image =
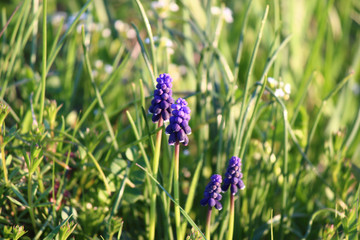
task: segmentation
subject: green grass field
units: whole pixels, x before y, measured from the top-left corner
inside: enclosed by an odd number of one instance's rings
[[[211,239],[215,240],[248,239],[360,239],[360,182],[360,0],[319,0],[315,1],[257,0],[189,0],[177,1],[113,0],[65,1],[14,0],[0,2],[0,213],[0,239]],[[191,111],[189,125],[192,130],[187,146],[169,146],[165,129],[168,124],[154,124],[148,110],[154,97],[156,79],[162,72],[172,76],[172,98],[185,98]],[[244,188],[231,197],[229,191],[222,193],[222,210],[212,209],[211,217],[207,217],[209,207],[200,205],[205,188],[214,173],[224,176],[231,156],[241,157]]]

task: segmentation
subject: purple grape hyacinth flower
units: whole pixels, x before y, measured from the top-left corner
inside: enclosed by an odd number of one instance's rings
[[[213,206],[214,207],[218,210],[222,210],[222,205],[219,201],[223,198],[222,197],[221,193],[222,191],[221,187],[222,179],[221,175],[215,174],[211,176],[211,180],[210,181],[207,185],[204,192],[204,197],[200,202],[201,205],[204,206],[208,205],[211,210]]]
[[[242,180],[243,175],[241,172],[241,159],[235,156],[234,156],[230,159],[229,164],[224,179],[224,183],[222,187],[222,189],[224,192],[228,190],[229,186],[232,193],[230,194],[235,195],[239,189],[241,190],[245,188],[245,184]]]
[[[164,121],[168,121],[170,117],[171,111],[171,106],[174,102],[173,98],[172,97],[172,89],[171,91],[172,83],[172,79],[169,74],[165,73],[164,73],[159,75],[159,76],[156,80],[158,84],[157,83],[156,88],[154,91],[154,97],[151,103],[151,105],[149,109],[149,113],[153,114],[152,119],[153,123],[158,122],[161,117]]]
[[[191,134],[191,129],[188,123],[190,119],[190,113],[191,111],[189,107],[187,107],[188,103],[184,99],[180,98],[178,99],[177,99],[176,103],[171,105],[172,111],[173,116],[170,117],[170,123],[167,127],[165,131],[166,131],[166,134],[170,134],[169,141],[168,140],[169,145],[173,145],[177,142],[182,142],[186,147],[188,144],[189,140],[187,135]]]

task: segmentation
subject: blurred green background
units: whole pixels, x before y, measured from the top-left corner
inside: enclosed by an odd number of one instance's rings
[[[190,204],[189,215],[202,230],[205,226],[206,208],[198,207],[204,190],[211,174],[223,174],[229,159],[239,146],[235,146],[246,80],[249,84],[249,98],[244,99],[250,110],[243,127],[249,138],[243,140],[243,170],[246,189],[239,194],[236,202],[235,239],[270,239],[270,220],[273,213],[274,239],[339,239],[356,237],[359,230],[357,194],[360,178],[360,110],[360,0],[325,0],[311,1],[265,0],[241,1],[190,0],[178,1],[141,1],[151,24],[155,42],[157,73],[168,72],[173,76],[174,98],[186,97],[192,110],[190,125],[193,130],[188,147],[182,149],[180,159],[181,205]],[[48,60],[54,46],[60,46],[46,79],[45,124],[38,131],[32,117],[38,117],[42,66],[42,15],[37,15],[36,7],[41,7],[42,1],[1,1],[1,30],[16,8],[20,6],[1,38],[0,78],[1,96],[12,110],[5,122],[5,136],[10,139],[5,148],[6,156],[13,156],[8,165],[10,180],[18,190],[4,185],[0,186],[1,217],[0,235],[13,225],[24,226],[28,236],[34,237],[43,226],[39,239],[50,232],[72,213],[74,223],[78,224],[73,234],[76,239],[99,239],[119,231],[121,217],[124,222],[122,239],[147,239],[149,195],[145,174],[134,163],[145,166],[144,155],[138,142],[143,143],[147,158],[152,159],[151,143],[148,136],[154,137],[156,128],[147,114],[144,118],[142,107],[147,111],[154,88],[152,77],[144,60],[144,50],[153,67],[151,49],[145,24],[135,1],[93,0],[70,32],[63,38],[79,12],[87,1],[48,1],[47,32]],[[34,173],[34,201],[41,205],[34,207],[37,229],[32,228],[29,212],[7,197],[28,199],[27,172],[22,149],[31,153],[37,143],[46,157],[39,166],[39,172]],[[172,148],[168,147],[164,134],[161,156],[159,181],[171,193]],[[173,210],[167,215],[159,189],[158,208],[157,239],[170,239],[173,222]],[[227,221],[227,195],[224,199],[224,210],[213,215],[213,239],[224,239]],[[250,119],[259,86],[255,83],[263,80],[264,73],[273,79],[262,97],[252,125]],[[59,195],[65,199],[56,211],[50,207],[47,194],[55,188],[55,181],[60,183]],[[252,73],[249,70],[254,48],[267,4],[269,9]],[[85,30],[85,44],[89,56],[95,88],[86,69],[81,28]],[[89,151],[99,163],[113,194],[108,195],[98,170],[89,156]],[[290,36],[290,41],[280,49],[270,70],[263,70],[282,42]],[[115,148],[103,113],[108,114],[119,148]],[[279,102],[285,106],[289,123],[288,137],[284,139],[283,110]],[[125,110],[131,114],[141,139],[136,138]],[[102,91],[103,109],[96,102],[96,89]],[[118,199],[121,203],[117,215],[111,215]],[[27,31],[38,19],[38,31]],[[197,168],[201,169],[197,181],[192,181]],[[21,13],[24,3],[28,8],[26,18]],[[239,51],[241,58],[238,67],[235,60]],[[329,98],[325,98],[335,89],[340,90]],[[284,150],[288,153],[288,162],[284,161]],[[188,197],[190,190],[195,190],[193,198]],[[70,151],[73,155],[70,160],[65,157]],[[56,170],[51,169],[56,158]],[[288,200],[283,204],[284,192]],[[345,217],[332,212],[340,211]],[[244,20],[249,7],[246,25]],[[145,49],[138,44],[141,39]],[[269,89],[274,91],[276,96],[271,95]],[[71,167],[66,171],[64,163]],[[44,185],[42,190],[39,175]],[[187,225],[187,234],[192,227]],[[58,112],[53,109],[61,105]]]

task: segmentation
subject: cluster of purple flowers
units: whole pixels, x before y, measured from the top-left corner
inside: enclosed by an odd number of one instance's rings
[[[216,209],[221,210],[222,207],[220,202],[221,198],[220,192],[226,192],[230,186],[231,195],[235,195],[239,189],[241,190],[245,188],[245,184],[242,180],[243,175],[241,172],[241,159],[235,156],[234,156],[229,160],[229,164],[225,175],[223,184],[220,188],[220,184],[222,183],[222,179],[220,175],[216,174],[211,177],[211,181],[209,183],[206,187],[204,193],[204,198],[200,202],[202,206],[208,205],[210,210],[214,205]]]
[[[190,119],[190,113],[191,111],[185,99],[179,98],[174,105],[172,94],[172,89],[171,91],[172,83],[172,79],[169,74],[164,73],[159,75],[157,79],[157,83],[156,88],[154,91],[154,97],[152,101],[149,109],[149,113],[153,114],[152,119],[153,122],[157,122],[161,118],[165,121],[170,119],[170,123],[166,129],[166,133],[170,135],[169,138],[169,145],[173,145],[177,142],[181,142],[187,147],[189,140],[187,135],[191,134],[191,129],[188,123]]]
[[[172,114],[173,116],[170,117],[170,123],[167,127],[165,131],[166,131],[166,133],[170,135],[169,140],[169,145],[173,145],[177,142],[182,142],[186,147],[188,144],[189,140],[187,135],[191,134],[191,129],[188,123],[190,119],[190,112],[191,112],[189,107],[187,107],[188,103],[184,99],[180,98],[176,101],[176,104],[172,104],[171,107],[173,109]]]
[[[235,156],[234,156],[230,159],[227,171],[225,174],[224,181],[222,188],[223,191],[227,191],[230,186],[231,194],[235,195],[239,189],[241,190],[245,188],[245,186],[242,180],[243,175],[241,172],[241,159]]]
[[[154,91],[154,97],[151,103],[151,105],[149,109],[149,113],[153,114],[152,119],[153,122],[158,122],[161,117],[165,121],[169,120],[171,112],[171,106],[174,102],[173,98],[172,97],[172,89],[171,91],[172,83],[172,79],[169,74],[163,73],[165,74],[160,74],[158,78],[156,79],[157,83],[156,88]]]
[[[215,174],[211,176],[211,180],[210,181],[207,185],[204,192],[204,197],[200,202],[202,206],[204,206],[208,205],[210,210],[214,205],[217,210],[222,210],[222,205],[219,201],[222,199],[221,190],[222,192],[221,187],[222,179],[221,175]]]
[[[170,135],[168,142],[170,146],[181,142],[186,146],[189,144],[189,139],[187,135],[191,134],[191,129],[189,125],[190,115],[191,111],[186,100],[180,98],[174,103],[172,96],[172,79],[169,74],[163,73],[165,74],[160,74],[157,80],[156,90],[154,90],[154,97],[148,112],[153,114],[152,119],[153,122],[158,122],[161,118],[165,121],[170,120],[170,124],[166,127],[165,132]],[[216,174],[211,177],[211,180],[206,187],[204,193],[204,198],[199,202],[204,206],[208,205],[210,210],[214,207],[219,210],[223,209],[220,201],[222,197],[221,192],[226,192],[230,187],[231,194],[234,195],[240,190],[245,188],[244,182],[242,180],[243,175],[241,172],[241,159],[235,156],[233,156],[230,160],[224,179],[224,183],[221,187],[223,181],[220,175]]]

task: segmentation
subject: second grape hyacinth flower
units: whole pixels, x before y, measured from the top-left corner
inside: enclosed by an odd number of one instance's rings
[[[222,189],[224,192],[228,190],[229,186],[232,193],[230,194],[235,195],[239,189],[241,190],[245,188],[245,184],[242,180],[243,175],[241,172],[241,159],[235,156],[234,156],[230,159],[228,167],[226,174],[225,172],[224,183]]]
[[[172,83],[172,79],[169,74],[166,73],[160,74],[156,80],[157,82],[156,88],[154,91],[154,97],[152,101],[151,100],[151,105],[148,112],[153,114],[152,119],[153,122],[158,122],[161,117],[164,121],[168,121],[170,117],[171,111],[171,106],[174,102],[173,98],[172,97],[172,89],[171,91]]]
[[[204,197],[200,202],[201,205],[204,206],[208,205],[210,210],[213,206],[214,207],[218,210],[222,210],[222,204],[219,202],[222,198],[221,191],[221,187],[222,179],[221,175],[215,174],[213,174],[210,181],[207,185],[204,192]]]
[[[182,142],[186,147],[188,144],[189,140],[187,135],[191,134],[191,129],[188,123],[190,119],[190,115],[191,109],[187,106],[188,104],[185,99],[180,98],[178,99],[177,99],[176,103],[171,105],[172,110],[173,108],[172,115],[174,115],[170,117],[170,123],[165,130],[167,134],[170,134],[169,141],[169,145],[173,145],[177,142]]]

